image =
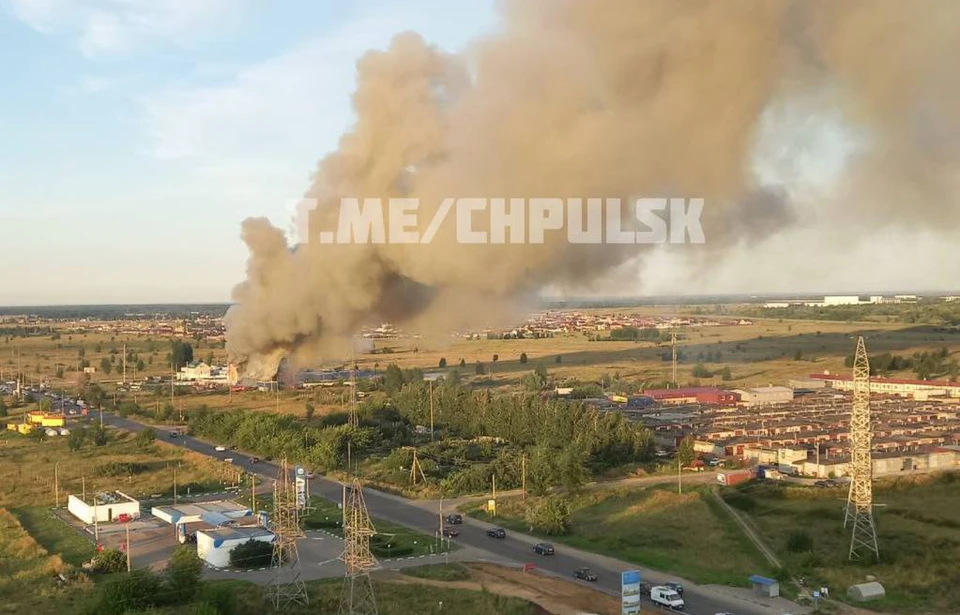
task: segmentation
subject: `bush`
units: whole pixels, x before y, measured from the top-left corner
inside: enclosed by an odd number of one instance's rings
[[[94,469],[97,476],[124,476],[138,474],[142,473],[148,470],[148,466],[142,463],[124,462],[108,462],[110,463],[100,464]]]
[[[189,546],[178,546],[172,555],[165,569],[165,584],[168,590],[171,604],[188,602],[194,598],[200,586],[203,564],[197,554],[195,549]]]
[[[813,539],[807,531],[803,530],[794,530],[788,535],[787,542],[787,550],[792,553],[803,553],[813,551]]]
[[[265,567],[271,564],[273,553],[273,544],[252,539],[244,543],[239,545],[230,552],[230,566],[236,568],[244,569],[259,568]]]
[[[145,610],[156,606],[156,599],[162,590],[160,579],[150,571],[142,569],[136,569],[127,574],[118,575],[109,579],[98,587],[93,599],[81,612],[85,615],[118,615]]]
[[[106,549],[97,553],[93,559],[93,572],[105,574],[125,571],[127,566],[126,555],[121,551],[114,549]]]
[[[569,533],[571,512],[570,505],[567,499],[555,496],[545,498],[528,508],[525,517],[528,525],[538,532],[549,535],[563,535]]]

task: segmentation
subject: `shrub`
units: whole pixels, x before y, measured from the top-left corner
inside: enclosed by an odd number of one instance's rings
[[[93,572],[106,574],[125,571],[127,566],[126,555],[121,551],[114,549],[106,549],[97,553],[93,559]]]
[[[787,542],[787,550],[793,553],[803,553],[813,551],[813,539],[807,531],[803,530],[794,530],[788,535]]]
[[[98,587],[93,599],[81,612],[85,615],[117,615],[146,610],[156,605],[156,598],[162,590],[160,580],[156,575],[148,570],[136,569],[127,574],[118,575],[109,579]]]
[[[567,499],[555,496],[545,498],[530,506],[527,510],[525,517],[528,524],[537,531],[549,535],[563,535],[569,532],[571,512],[570,505]]]
[[[203,565],[194,548],[184,545],[177,548],[172,555],[166,567],[164,580],[168,590],[168,595],[172,604],[188,602],[196,595],[201,583],[201,577],[203,569]]]
[[[273,544],[252,539],[235,547],[230,553],[230,566],[236,568],[245,569],[266,567],[271,564],[273,552]]]

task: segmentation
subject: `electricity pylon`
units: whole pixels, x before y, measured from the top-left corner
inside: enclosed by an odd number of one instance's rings
[[[304,582],[301,578],[301,569],[298,549],[296,541],[304,535],[300,525],[295,488],[290,479],[290,473],[286,458],[281,461],[279,474],[274,486],[273,512],[270,521],[270,527],[275,536],[272,564],[272,568],[276,574],[269,587],[269,595],[275,609],[279,611],[291,604],[308,605],[308,596]]]
[[[345,578],[338,615],[377,615],[378,611],[371,579],[369,575],[370,571],[379,568],[379,563],[370,550],[370,539],[376,532],[366,507],[359,479],[354,479],[350,487],[344,486],[343,503],[344,516],[343,520],[344,550],[340,558],[345,567]]]
[[[852,521],[852,532],[849,556],[850,560],[861,559],[870,554],[879,561],[879,553],[873,511],[872,476],[872,461],[871,457],[872,441],[870,397],[869,363],[863,337],[859,337],[855,356],[853,374],[853,401],[850,422],[851,460],[851,480],[844,522],[845,529]]]

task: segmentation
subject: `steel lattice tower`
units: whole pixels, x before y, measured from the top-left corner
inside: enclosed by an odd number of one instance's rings
[[[870,553],[878,561],[879,553],[873,511],[872,476],[872,440],[870,396],[869,363],[863,337],[859,337],[855,356],[853,374],[853,401],[850,422],[851,458],[851,480],[844,522],[845,529],[852,521],[852,532],[849,556],[851,560],[864,558]]]
[[[308,596],[305,585],[301,577],[300,559],[296,540],[304,536],[300,525],[295,488],[290,479],[290,471],[285,457],[281,462],[279,475],[274,485],[274,494],[273,511],[270,526],[275,535],[272,568],[277,572],[269,587],[270,598],[277,612],[292,603],[304,605],[308,605]]]
[[[344,517],[343,522],[344,550],[340,558],[345,567],[345,578],[338,615],[377,615],[378,611],[371,579],[369,575],[370,571],[379,568],[379,563],[370,550],[370,538],[377,533],[367,511],[359,479],[355,479],[350,486],[344,488]]]

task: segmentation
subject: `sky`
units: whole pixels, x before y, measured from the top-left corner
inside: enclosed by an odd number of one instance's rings
[[[0,305],[211,302],[229,301],[231,289],[244,278],[248,251],[239,238],[241,220],[263,215],[279,228],[294,231],[297,200],[306,189],[317,161],[336,147],[339,136],[351,127],[355,61],[368,49],[385,49],[393,35],[410,29],[447,51],[461,51],[472,40],[498,28],[495,0],[274,0],[0,0],[0,79],[4,85],[0,103]],[[954,290],[960,267],[952,237],[935,230],[856,232],[836,225],[827,212],[810,205],[801,223],[729,254],[707,270],[678,251],[663,249],[582,289],[547,289],[549,294],[602,295],[838,292],[869,290]],[[753,170],[758,184],[827,190],[859,142],[839,120],[789,105],[761,121]],[[936,262],[939,266],[917,269],[915,262]]]
[[[240,221],[250,216],[265,216],[282,229],[292,227],[296,200],[304,191],[318,159],[336,147],[338,137],[353,123],[350,102],[356,61],[367,49],[385,48],[395,34],[412,29],[443,49],[456,52],[472,39],[497,27],[493,0],[365,0],[361,2],[321,0],[0,0],[0,78],[4,84],[0,109],[0,305],[228,301],[231,288],[243,278],[248,250],[240,241]]]

